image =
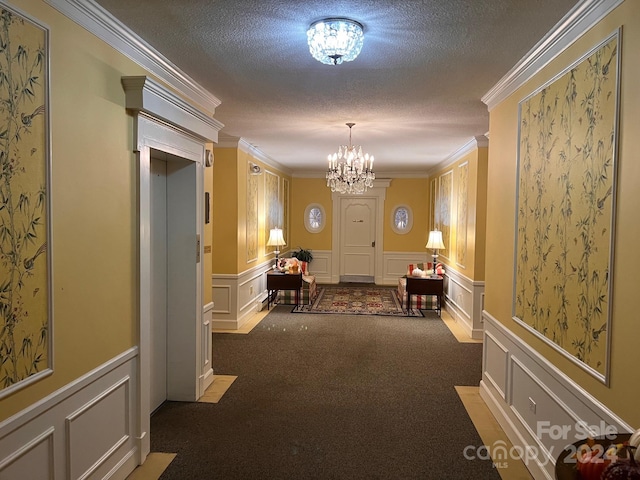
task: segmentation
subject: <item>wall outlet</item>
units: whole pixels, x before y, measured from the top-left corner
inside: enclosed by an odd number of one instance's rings
[[[536,402],[530,397],[528,397],[529,405],[529,409],[534,415],[536,412]]]

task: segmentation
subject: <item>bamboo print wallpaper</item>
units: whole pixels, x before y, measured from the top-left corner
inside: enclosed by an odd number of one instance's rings
[[[250,174],[247,177],[247,215],[246,220],[247,224],[246,228],[247,242],[247,263],[257,260],[258,248],[258,177]]]
[[[282,209],[282,221],[283,237],[286,242],[289,237],[289,189],[289,181],[283,177],[282,182],[282,200],[281,202],[283,206]]]
[[[618,85],[618,37],[617,32],[586,57],[544,88],[521,102],[518,172],[517,225],[515,258],[514,317],[603,381],[607,376],[613,222],[614,218],[615,152]]]
[[[468,169],[469,165],[467,161],[458,167],[457,172],[458,176],[457,183],[457,208],[456,231],[456,262],[459,266],[464,267],[466,263],[467,243],[468,202]]]
[[[48,172],[48,33],[44,28],[0,4],[0,260],[0,391],[0,398],[8,394],[26,380],[51,371],[51,355],[50,348],[51,320],[50,299],[51,293],[49,241]]]
[[[440,183],[438,203],[438,228],[442,233],[443,242],[445,246],[445,249],[439,251],[439,255],[449,259],[450,240],[451,234],[451,206],[453,190],[453,171],[450,171],[440,176]]]
[[[433,178],[430,183],[430,209],[429,228],[429,232],[435,229],[438,221],[436,217],[437,217],[436,212],[436,205],[437,183],[437,179]]]
[[[278,197],[279,181],[279,177],[271,172],[265,171],[265,202],[266,210],[265,233],[265,245],[269,237],[270,231],[272,228],[281,227],[280,222],[280,206]],[[275,252],[276,248],[272,246],[265,246],[265,253]],[[288,240],[284,237],[285,242]]]

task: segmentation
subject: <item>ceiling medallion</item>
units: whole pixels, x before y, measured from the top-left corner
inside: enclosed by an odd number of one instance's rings
[[[310,53],[317,60],[324,64],[335,65],[354,60],[359,54],[362,48],[364,39],[363,26],[358,22],[344,18],[327,18],[315,22],[310,26],[307,32],[307,37]]]

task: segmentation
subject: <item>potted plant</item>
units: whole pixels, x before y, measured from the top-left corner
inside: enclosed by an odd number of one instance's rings
[[[293,258],[297,258],[300,261],[306,262],[308,263],[312,261],[313,257],[312,252],[309,250],[303,249],[300,247],[298,247],[298,250],[293,252],[291,254]]]

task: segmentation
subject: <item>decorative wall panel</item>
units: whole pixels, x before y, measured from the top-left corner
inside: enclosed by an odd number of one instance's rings
[[[279,177],[275,174],[265,170],[265,206],[266,210],[265,227],[265,245],[269,237],[270,230],[277,227],[282,228],[281,221],[281,206],[279,200]],[[270,246],[265,246],[265,253],[270,253],[275,251],[276,247]],[[285,237],[285,242],[289,240]]]
[[[2,46],[0,58],[0,387],[0,398],[36,379],[51,372],[51,293],[50,220],[49,197],[49,68],[48,31],[42,26],[0,3],[0,42]]]
[[[247,214],[246,218],[247,252],[247,263],[255,261],[258,255],[258,178],[260,177],[249,174],[247,177]]]
[[[443,242],[445,246],[445,249],[439,250],[438,254],[446,258],[449,258],[450,243],[451,237],[451,207],[453,191],[453,171],[449,171],[440,176],[439,180],[439,184],[437,204],[437,214],[438,222],[436,226],[442,233]]]
[[[290,184],[289,180],[283,177],[282,182],[282,196],[281,200],[282,204],[282,222],[283,236],[285,240],[289,242],[290,240],[289,230],[290,218],[289,208]]]
[[[457,226],[456,231],[456,263],[463,268],[466,264],[467,244],[468,212],[468,161],[458,166],[457,173],[457,217],[456,222]]]
[[[607,381],[610,319],[611,268],[615,203],[616,154],[619,54],[617,32],[560,75],[520,103],[520,126],[518,164],[517,223],[513,313],[515,318],[545,341],[602,380]]]

